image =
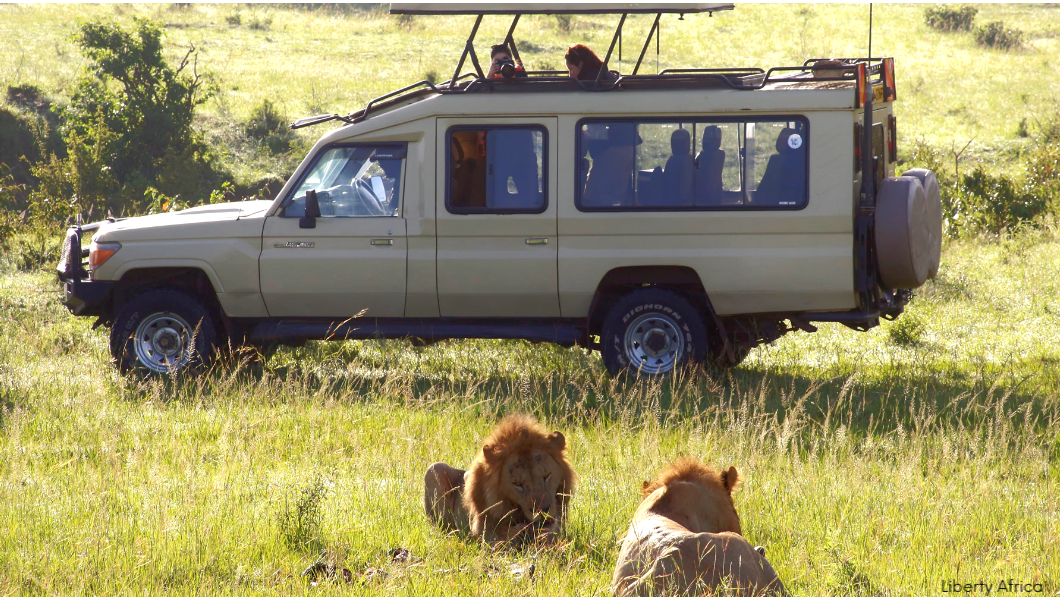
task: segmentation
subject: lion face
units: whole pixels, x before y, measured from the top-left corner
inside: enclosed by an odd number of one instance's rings
[[[564,474],[556,460],[548,452],[536,451],[510,456],[505,463],[501,475],[501,488],[505,494],[508,503],[518,508],[523,520],[538,527],[551,528],[558,526],[557,519],[564,501],[559,495],[564,488]]]
[[[578,479],[566,456],[566,441],[562,433],[555,431],[550,433],[529,415],[513,414],[503,419],[483,443],[481,451],[466,474],[463,500],[470,519],[472,534],[490,541],[501,540],[509,541],[530,535],[539,541],[550,542],[559,534],[568,499]]]

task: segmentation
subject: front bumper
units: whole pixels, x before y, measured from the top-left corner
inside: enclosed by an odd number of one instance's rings
[[[87,250],[81,248],[81,233],[98,229],[100,223],[90,225],[70,227],[67,231],[62,250],[62,255],[56,270],[58,278],[64,285],[64,305],[74,314],[80,316],[103,316],[109,304],[110,293],[115,284],[109,281],[93,281],[82,262],[87,256]]]
[[[80,316],[102,316],[109,304],[109,296],[115,282],[99,281],[93,281],[89,279],[70,279],[64,281],[65,293],[63,304],[74,314]]]

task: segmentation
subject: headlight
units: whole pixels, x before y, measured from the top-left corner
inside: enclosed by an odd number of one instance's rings
[[[118,243],[98,243],[94,241],[90,244],[89,261],[89,270],[93,271],[103,264],[120,249],[121,245]]]

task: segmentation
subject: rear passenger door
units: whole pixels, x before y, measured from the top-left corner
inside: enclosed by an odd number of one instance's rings
[[[558,293],[556,199],[556,118],[527,118],[443,118],[438,120],[437,263],[439,309],[441,317],[560,317]]]

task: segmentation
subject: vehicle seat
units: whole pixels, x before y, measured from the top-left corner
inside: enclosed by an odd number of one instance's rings
[[[777,154],[770,157],[765,171],[757,189],[753,195],[754,205],[797,205],[805,202],[805,186],[806,170],[805,145],[793,149],[789,143],[790,137],[799,133],[791,128],[784,128],[779,135],[776,144]]]
[[[696,179],[695,183],[696,197],[696,205],[722,205],[722,173],[724,166],[726,153],[720,149],[722,138],[721,129],[716,126],[709,126],[704,129],[703,134],[702,150],[696,158]]]
[[[632,204],[633,176],[636,149],[634,145],[614,144],[609,146],[597,155],[592,155],[593,162],[587,178],[582,203],[588,206],[623,206]]]
[[[671,135],[671,147],[672,155],[666,162],[662,175],[662,192],[656,199],[656,204],[667,206],[687,206],[692,205],[694,180],[694,161],[691,151],[691,135],[688,129],[677,129]]]

